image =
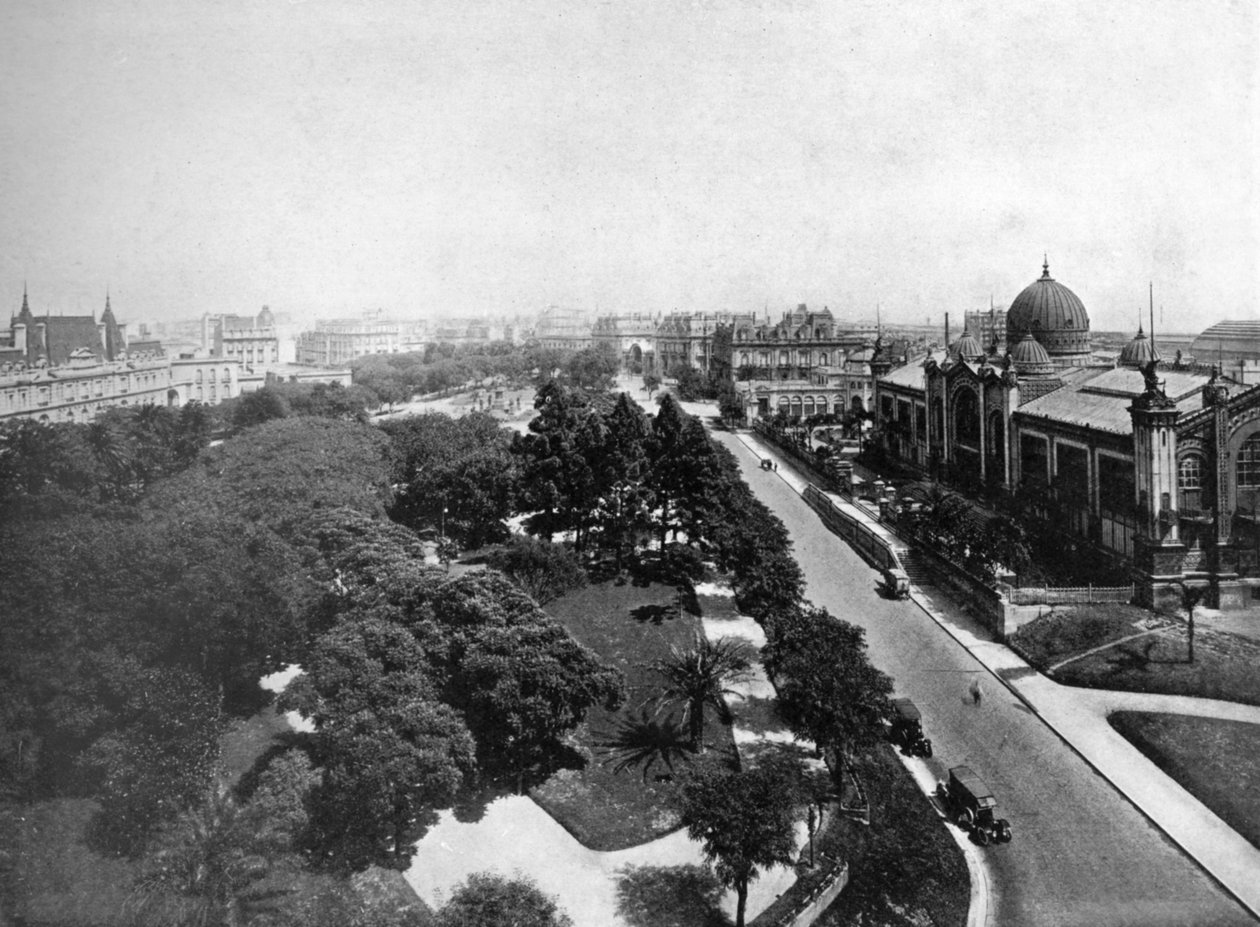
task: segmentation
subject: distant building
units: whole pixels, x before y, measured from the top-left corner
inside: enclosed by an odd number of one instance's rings
[[[596,318],[592,331],[593,343],[609,345],[621,359],[623,368],[630,373],[657,374],[656,351],[656,332],[661,317],[659,313],[631,313],[615,315],[604,315]]]
[[[108,297],[99,323],[94,316],[36,316],[30,309],[25,291],[21,311],[11,319],[8,335],[0,339],[0,421],[30,419],[52,423],[89,421],[106,408],[142,405],[179,405],[195,400],[213,404],[238,395],[237,376],[239,361],[222,359],[171,359],[156,340],[127,342],[126,327],[116,321]]]
[[[280,340],[274,316],[266,305],[255,317],[224,314],[212,315],[203,315],[201,325],[201,344],[211,357],[238,360],[244,369],[263,367],[281,362]]]
[[[357,319],[323,320],[318,322],[315,329],[299,334],[297,345],[297,360],[299,364],[331,368],[343,367],[355,358],[368,355],[399,353],[402,349],[401,323],[381,319],[379,316]]]
[[[544,348],[575,351],[590,347],[595,343],[591,324],[586,311],[555,306],[550,306],[540,314],[534,329],[534,339]]]
[[[819,414],[843,415],[848,412],[869,410],[873,394],[873,379],[870,366],[872,345],[864,333],[839,328],[830,310],[810,311],[803,303],[776,323],[758,325],[754,319],[742,318],[733,325],[731,367],[737,393],[742,399],[747,420],[782,412],[790,416],[807,418]]]
[[[720,327],[724,325],[732,329],[738,324],[751,327],[755,322],[755,316],[751,313],[739,315],[728,313],[680,313],[676,312],[661,318],[656,331],[656,354],[661,373],[666,376],[676,376],[680,368],[689,366],[707,374],[714,366],[714,337]]]
[[[1260,320],[1237,320],[1219,322],[1211,326],[1194,339],[1190,350],[1197,362],[1203,364],[1233,365],[1241,361],[1260,362]]]

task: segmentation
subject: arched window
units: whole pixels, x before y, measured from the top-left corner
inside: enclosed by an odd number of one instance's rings
[[[828,356],[825,352],[819,354],[819,364],[823,366],[828,365]]]
[[[1238,488],[1251,490],[1260,489],[1260,432],[1246,439],[1238,450],[1236,470]]]
[[[978,402],[975,393],[969,389],[962,389],[956,396],[954,404],[954,437],[956,442],[964,442],[972,446],[979,447],[980,425]]]
[[[741,352],[740,357],[740,366],[749,366],[749,356],[747,352]]]
[[[789,352],[785,351],[780,351],[779,356],[779,362],[780,366],[789,366]]]

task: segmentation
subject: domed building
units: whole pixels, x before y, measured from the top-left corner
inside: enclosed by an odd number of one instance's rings
[[[1137,369],[1143,368],[1153,360],[1158,363],[1162,361],[1162,357],[1152,341],[1147,338],[1140,324],[1137,334],[1132,341],[1128,343],[1122,351],[1118,360],[1118,366]]]
[[[996,357],[967,334],[948,348],[876,379],[875,399],[881,450],[895,470],[916,472],[966,493],[1011,499],[1027,513],[1054,512],[1043,528],[1081,563],[1110,564],[1113,573],[1133,576],[1135,597],[1144,604],[1176,604],[1179,582],[1204,588],[1212,608],[1240,608],[1260,596],[1260,388],[1197,365],[1164,366],[1153,339],[1140,328],[1115,363],[1091,356],[1089,317],[1079,297],[1051,277],[1047,261],[1042,276],[1017,295],[1006,316],[1007,353]],[[1006,633],[1005,616],[994,613],[994,631]]]
[[[1087,366],[1091,359],[1090,330],[1089,317],[1082,302],[1074,292],[1051,277],[1047,259],[1043,264],[1043,274],[1016,297],[1006,315],[1006,344],[1016,346],[1026,334],[1031,334],[1057,365]]]

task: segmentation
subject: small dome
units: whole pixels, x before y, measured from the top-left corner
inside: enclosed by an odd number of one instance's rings
[[[1138,368],[1143,367],[1152,360],[1161,361],[1162,357],[1155,346],[1145,335],[1140,326],[1139,331],[1133,340],[1125,346],[1121,353],[1118,363],[1121,367]]]
[[[949,352],[951,356],[955,356],[965,361],[972,362],[982,360],[985,356],[985,352],[975,337],[968,331],[964,331],[963,335],[950,347]]]
[[[1011,353],[1012,362],[1019,374],[1033,376],[1052,373],[1054,368],[1052,360],[1045,349],[1031,333],[1026,333]]]
[[[1023,290],[1016,298],[1007,312],[1007,344],[1017,344],[1025,334],[1032,333],[1049,356],[1064,358],[1088,358],[1090,351],[1088,315],[1081,300],[1070,290],[1050,277],[1047,262],[1043,266],[1043,275]]]
[[[275,326],[274,316],[268,306],[264,305],[256,318],[256,327],[261,328],[269,328]]]

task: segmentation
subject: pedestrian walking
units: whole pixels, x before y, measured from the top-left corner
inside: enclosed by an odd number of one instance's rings
[[[971,695],[974,705],[979,706],[981,703],[983,694],[979,678],[974,676],[969,687],[969,691]]]

